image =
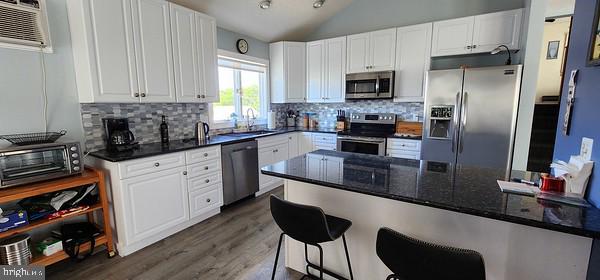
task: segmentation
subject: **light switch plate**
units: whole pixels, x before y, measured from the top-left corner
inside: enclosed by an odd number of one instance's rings
[[[580,156],[584,159],[589,161],[591,158],[593,147],[593,139],[584,137],[583,139],[582,137],[582,143],[580,152]]]

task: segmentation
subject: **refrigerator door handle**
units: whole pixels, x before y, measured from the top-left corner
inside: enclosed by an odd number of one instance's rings
[[[452,134],[453,132],[452,139],[452,144],[451,142],[452,153],[455,153],[456,147],[456,138],[458,138],[458,112],[455,110],[458,108],[460,100],[460,92],[457,92],[456,96],[454,109],[453,116],[453,129]]]
[[[461,126],[459,140],[459,153],[462,153],[464,146],[464,139],[463,141],[464,132],[466,129],[467,121],[468,105],[467,107],[468,99],[468,92],[465,91],[463,96],[461,114]]]

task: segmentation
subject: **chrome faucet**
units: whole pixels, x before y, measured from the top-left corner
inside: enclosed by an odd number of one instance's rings
[[[253,126],[254,126],[254,122],[256,118],[255,113],[255,112],[252,108],[248,108],[246,112],[247,122],[247,130],[250,131],[251,131]],[[252,118],[250,118],[250,111],[252,114]]]

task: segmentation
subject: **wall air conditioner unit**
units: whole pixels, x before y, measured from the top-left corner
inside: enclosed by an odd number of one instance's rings
[[[0,0],[0,47],[29,50],[34,50],[48,52],[52,52],[51,48],[46,9],[45,0]]]

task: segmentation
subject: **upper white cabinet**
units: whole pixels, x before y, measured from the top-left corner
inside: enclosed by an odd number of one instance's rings
[[[339,37],[330,39],[311,42],[307,42],[307,102],[323,103],[344,102],[345,84],[346,54],[346,37]]]
[[[298,103],[305,102],[306,98],[306,43],[300,42],[292,42],[284,41],[270,44],[270,65],[271,103]]]
[[[431,23],[417,25],[397,28],[397,33],[396,52],[394,102],[418,102],[423,101],[423,92],[425,73],[430,69],[430,62],[431,38],[433,24]]]
[[[432,56],[443,56],[489,52],[499,45],[505,45],[512,49],[519,49],[519,42],[523,9],[512,10],[449,20],[435,22],[433,28],[432,48],[431,53]]]
[[[217,79],[216,48],[215,44],[216,28],[215,20],[211,18],[184,7],[170,3],[171,24],[173,47],[177,102],[198,103],[214,102],[218,101],[217,86],[216,87]]]
[[[107,102],[131,103],[144,102],[212,102],[217,98],[216,33],[216,26],[213,19],[162,0],[73,0],[67,2],[74,62],[80,102],[94,103]],[[197,95],[207,96],[199,101]]]
[[[375,71],[390,71],[394,69],[396,48],[396,28],[375,31],[347,36],[347,73],[357,73]]]

